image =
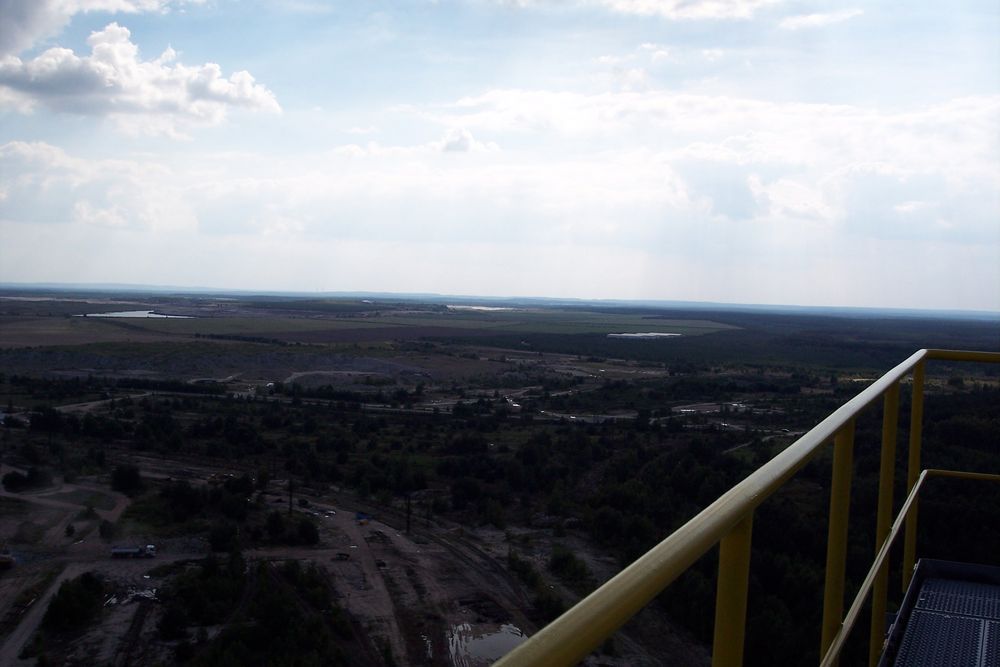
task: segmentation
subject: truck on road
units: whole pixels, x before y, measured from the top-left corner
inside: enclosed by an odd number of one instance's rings
[[[155,545],[149,544],[144,546],[116,546],[111,549],[111,556],[114,558],[151,558],[156,556],[156,549]]]

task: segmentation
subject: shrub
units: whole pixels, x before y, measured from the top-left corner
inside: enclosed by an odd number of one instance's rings
[[[239,544],[237,530],[234,525],[227,523],[219,523],[212,527],[209,534],[209,542],[213,551],[222,552],[228,552],[238,548]]]
[[[52,484],[52,475],[50,471],[35,467],[31,467],[26,474],[13,471],[4,476],[2,480],[4,486],[7,491],[15,493],[30,488],[45,486]]]
[[[316,545],[319,541],[319,535],[317,527],[312,521],[307,518],[302,518],[298,525],[297,532],[298,540],[302,543],[308,545]]]
[[[129,495],[133,495],[139,492],[142,488],[142,480],[139,469],[133,465],[122,465],[116,467],[112,473],[112,488],[116,491]]]
[[[93,573],[88,572],[75,579],[64,582],[50,603],[43,619],[43,627],[49,630],[60,632],[79,629],[90,623],[101,610],[104,588],[102,580]]]

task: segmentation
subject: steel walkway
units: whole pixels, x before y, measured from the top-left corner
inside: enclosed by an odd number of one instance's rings
[[[915,576],[891,630],[880,666],[905,667],[1000,667],[1000,568],[927,560],[922,560],[918,565]]]

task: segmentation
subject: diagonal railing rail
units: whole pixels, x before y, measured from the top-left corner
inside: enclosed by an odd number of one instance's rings
[[[900,380],[912,372],[907,491],[913,492],[919,478],[925,363],[931,360],[1000,363],[999,352],[921,349],[896,366],[722,496],[671,535],[496,663],[497,667],[573,665],[590,653],[716,544],[720,546],[713,646],[713,667],[742,666],[753,517],[756,508],[798,472],[830,442],[834,444],[820,656],[827,657],[835,640],[841,645],[845,636],[844,589],[855,420],[861,411],[881,397],[884,403],[876,535],[876,558],[898,532],[891,529]],[[871,577],[873,619],[870,655],[876,662],[881,651],[889,569],[883,556]],[[905,522],[903,566],[905,589],[916,558],[917,503],[912,492],[901,521]],[[836,664],[836,657],[831,655],[828,664]]]
[[[935,469],[925,469],[920,474],[903,505],[886,538],[881,544],[872,565],[862,583],[856,597],[821,661],[820,667],[831,667],[837,663],[848,636],[855,625],[869,593],[873,591],[880,577],[884,577],[888,555],[904,524],[915,510],[918,496],[928,478],[945,477],[969,480],[1000,482],[1000,475]],[[876,631],[874,615],[869,660],[871,664],[877,664],[884,647],[884,620],[885,600],[883,592],[881,612],[883,622]],[[912,566],[906,573],[908,579],[912,572]],[[881,594],[876,590],[875,595]]]

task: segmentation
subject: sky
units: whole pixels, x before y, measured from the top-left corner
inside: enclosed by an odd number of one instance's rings
[[[886,2],[764,0],[0,0],[0,283],[119,283],[277,291],[372,291],[1000,311],[1000,4],[994,0]]]

